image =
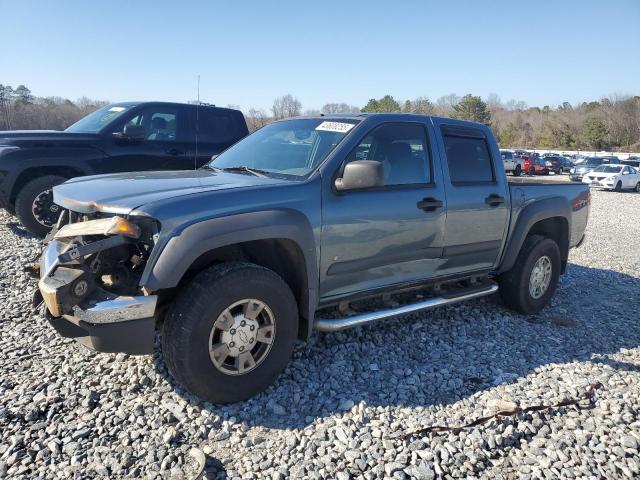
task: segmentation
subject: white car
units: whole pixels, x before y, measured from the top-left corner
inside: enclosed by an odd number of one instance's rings
[[[608,189],[612,189],[616,191],[629,190],[634,190],[640,193],[640,171],[632,166],[616,164],[607,164],[600,166],[583,176],[582,182],[588,184],[593,187],[599,187]]]
[[[522,158],[516,157],[512,151],[506,150],[501,150],[501,157],[503,161],[504,165],[505,172],[511,172],[515,176],[519,176],[523,170],[524,166],[524,161]]]

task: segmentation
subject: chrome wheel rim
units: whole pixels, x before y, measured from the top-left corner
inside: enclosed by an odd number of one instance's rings
[[[550,285],[552,273],[552,264],[551,259],[547,256],[542,256],[535,263],[530,275],[529,286],[529,293],[534,299],[538,299],[544,295]]]
[[[270,308],[262,301],[255,299],[245,299],[232,304],[220,314],[214,323],[209,336],[209,355],[212,363],[217,370],[227,375],[241,375],[250,372],[262,363],[268,355],[275,338],[275,318]]]
[[[53,226],[58,220],[62,209],[53,202],[53,194],[51,188],[42,192],[36,196],[32,203],[32,212],[33,216],[38,223],[48,228]]]

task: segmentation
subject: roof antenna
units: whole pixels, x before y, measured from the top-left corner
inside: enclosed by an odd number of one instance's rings
[[[198,156],[198,151],[199,117],[200,95],[200,74],[198,74],[197,79],[197,94],[196,117],[195,140],[195,149],[194,166],[194,170],[197,170]]]

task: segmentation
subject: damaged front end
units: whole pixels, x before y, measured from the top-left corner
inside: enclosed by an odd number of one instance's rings
[[[46,317],[59,334],[68,338],[73,338],[93,349],[105,352],[122,352],[132,354],[150,354],[153,350],[157,296],[148,294],[140,287],[140,280],[143,270],[157,237],[158,223],[148,218],[125,218],[120,216],[100,214],[86,215],[65,211],[57,225],[45,241],[46,245],[38,266],[39,292],[34,303],[44,303],[46,307]]]

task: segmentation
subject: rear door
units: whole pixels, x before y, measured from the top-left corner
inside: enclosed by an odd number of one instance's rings
[[[445,227],[443,255],[445,262],[441,268],[441,274],[454,274],[492,269],[496,263],[503,243],[509,217],[510,201],[506,177],[501,170],[499,151],[495,142],[486,130],[459,124],[448,124],[446,120],[434,119],[435,127],[440,130],[439,143],[442,154],[442,165],[445,176],[445,186],[447,201],[447,217]]]
[[[116,126],[107,138],[107,153],[110,157],[102,166],[103,172],[114,172],[156,170],[181,170],[193,168],[193,164],[187,159],[187,143],[188,119],[182,106],[176,105],[153,104],[141,107],[130,113],[128,117]],[[145,132],[144,138],[135,140],[121,137],[112,134],[122,132],[127,124],[142,126]]]
[[[419,280],[436,276],[441,262],[446,205],[441,170],[435,166],[426,122],[390,122],[374,127],[362,137],[334,175],[338,175],[345,163],[357,160],[373,160],[382,162],[385,175],[385,185],[380,188],[337,192],[332,187],[333,178],[327,178],[327,184],[323,191],[320,282],[323,299]]]

